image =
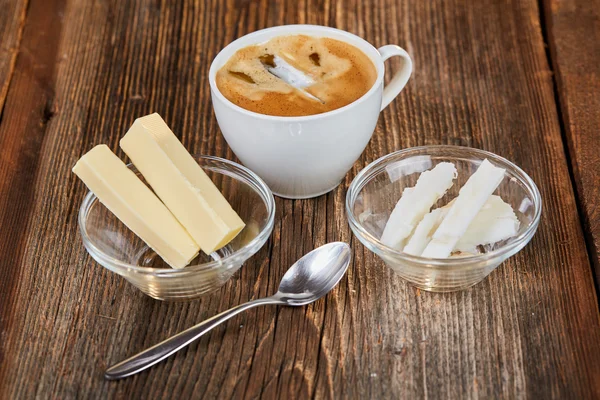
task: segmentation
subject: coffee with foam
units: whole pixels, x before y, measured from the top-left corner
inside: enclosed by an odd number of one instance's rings
[[[302,116],[318,114],[334,110],[349,104],[363,96],[373,86],[378,72],[369,57],[351,44],[330,38],[301,35],[278,36],[264,43],[246,47],[237,51],[217,73],[216,78],[217,87],[224,96],[233,103],[245,109],[262,114],[278,116]]]

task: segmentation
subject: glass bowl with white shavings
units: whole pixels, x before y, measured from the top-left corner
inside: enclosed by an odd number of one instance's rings
[[[147,295],[160,300],[186,300],[196,298],[213,291],[223,286],[239,268],[264,245],[273,230],[275,211],[275,204],[273,196],[269,188],[257,175],[237,163],[216,157],[206,156],[192,156],[198,163],[245,223],[244,229],[228,244],[219,250],[207,255],[202,252],[186,266],[180,269],[171,268],[163,259],[101,203],[93,193],[89,192],[82,203],[79,213],[79,226],[84,245],[91,256],[105,268],[120,275]],[[143,177],[131,163],[128,167],[145,183]]]
[[[418,288],[434,292],[447,292],[465,289],[481,281],[505,260],[520,251],[531,240],[537,229],[541,215],[542,201],[538,188],[529,176],[513,163],[493,153],[473,148],[440,145],[419,147],[398,151],[382,157],[368,165],[355,178],[347,191],[346,210],[351,229],[360,242],[381,258],[393,271]]]

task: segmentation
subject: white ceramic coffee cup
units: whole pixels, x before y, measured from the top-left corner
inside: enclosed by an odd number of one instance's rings
[[[228,144],[243,164],[258,174],[269,186],[273,193],[281,197],[298,199],[314,197],[329,192],[339,184],[363,151],[373,134],[379,114],[400,92],[408,81],[412,71],[412,61],[407,52],[398,46],[388,45],[376,49],[369,43],[356,35],[333,28],[311,25],[287,25],[260,30],[241,37],[228,45],[216,56],[210,67],[209,78],[213,105],[219,126]],[[377,71],[377,77],[371,89],[363,96],[347,106],[325,113],[299,117],[282,117],[260,114],[241,108],[225,98],[216,85],[216,73],[236,51],[247,46],[265,42],[275,36],[302,34],[319,37],[328,37],[349,43],[364,52],[372,61]],[[403,61],[401,68],[384,88],[384,61],[393,56],[401,57]]]

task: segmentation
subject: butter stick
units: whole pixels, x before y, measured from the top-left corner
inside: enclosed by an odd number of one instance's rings
[[[155,113],[137,119],[120,142],[121,147],[142,174],[158,196],[186,229],[204,252],[209,254],[230,242],[246,226],[214,184],[173,133],[161,117]]]
[[[199,247],[173,215],[148,187],[105,145],[98,145],[83,156],[74,166],[73,171],[110,211],[159,255],[166,262],[173,268],[184,268],[198,253]]]

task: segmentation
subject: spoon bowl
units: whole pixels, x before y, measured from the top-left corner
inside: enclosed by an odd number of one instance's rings
[[[348,244],[340,242],[333,242],[320,247],[308,253],[290,267],[282,279],[278,291],[273,297],[281,300],[285,305],[300,306],[309,304],[324,296],[334,287],[345,274],[351,259],[351,252]]]
[[[109,368],[105,373],[106,379],[113,380],[133,375],[152,366],[185,347],[221,323],[246,310],[257,306],[270,304],[279,305],[298,306],[310,304],[327,294],[339,281],[346,272],[351,260],[351,251],[348,244],[340,242],[333,242],[320,247],[307,254],[291,266],[282,279],[277,293],[270,297],[254,300],[230,309],[182,332],[144,351]]]

